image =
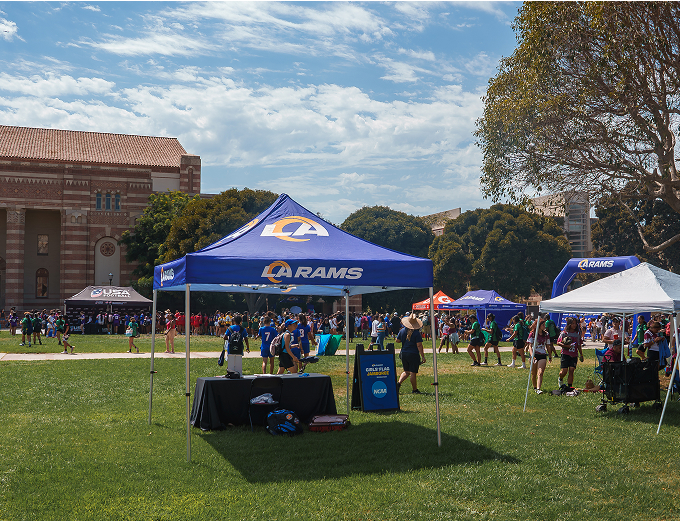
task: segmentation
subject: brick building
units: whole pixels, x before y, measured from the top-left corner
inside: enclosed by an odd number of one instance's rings
[[[119,241],[124,231],[134,226],[136,218],[142,214],[152,191],[180,190],[190,194],[200,193],[201,156],[188,154],[176,138],[168,138],[5,126],[0,126],[0,307],[6,309],[53,308],[88,285],[130,285],[133,267],[127,263]]]

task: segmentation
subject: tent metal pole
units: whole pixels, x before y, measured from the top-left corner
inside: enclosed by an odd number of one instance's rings
[[[185,385],[186,407],[186,429],[187,451],[187,462],[191,462],[191,444],[190,421],[190,330],[190,284],[186,284],[185,297]]]
[[[531,381],[531,377],[533,369],[534,359],[536,351],[538,339],[538,332],[540,317],[540,310],[539,315],[535,322],[534,337],[533,347],[531,357],[530,364],[529,373],[526,391],[525,395],[525,399],[523,412],[525,412],[527,404],[529,386]]]
[[[436,334],[433,333],[432,337],[433,339],[432,343],[433,361],[433,371],[434,379],[433,384],[435,392],[436,423],[437,425],[437,438],[438,446],[441,447],[441,434],[440,411],[438,388],[438,374],[437,363]],[[430,305],[430,322],[432,325],[432,329],[434,329],[434,310],[433,287],[429,287]]]
[[[157,295],[157,291],[155,288],[153,291],[152,318],[151,346],[150,367],[150,382],[149,405],[148,423],[151,424],[152,414],[152,405],[153,387],[154,373],[155,375],[154,366],[155,338],[156,328]]]
[[[677,313],[673,311],[673,328],[674,326],[673,337],[675,338],[676,358],[675,362],[673,365],[673,369],[669,383],[663,409],[661,415],[659,424],[657,430],[657,435],[659,434],[671,392],[672,387],[676,372],[678,371],[678,363],[680,359],[678,348],[679,346],[678,336]]]
[[[625,348],[625,337],[626,315],[624,311],[622,314],[621,335],[621,361],[623,362],[625,359],[624,346]]]
[[[350,394],[349,371],[349,290],[345,288],[345,325],[346,347],[346,392],[347,412],[348,417],[350,413]]]

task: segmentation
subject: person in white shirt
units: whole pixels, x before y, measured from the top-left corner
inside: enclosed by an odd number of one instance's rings
[[[372,323],[371,334],[372,342],[370,343],[374,344],[377,342],[378,332],[378,326],[380,326],[380,319],[379,315],[376,315]]]

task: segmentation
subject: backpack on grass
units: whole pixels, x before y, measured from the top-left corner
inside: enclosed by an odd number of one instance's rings
[[[269,413],[267,417],[267,423],[266,428],[269,433],[273,435],[284,435],[293,436],[304,433],[297,415],[292,411],[283,409],[279,409]]]

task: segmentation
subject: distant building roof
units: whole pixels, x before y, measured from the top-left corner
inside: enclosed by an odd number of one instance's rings
[[[9,126],[0,125],[0,157],[4,158],[82,163],[133,165],[165,167],[179,167],[182,155],[188,154],[176,138],[157,137],[50,129]]]

